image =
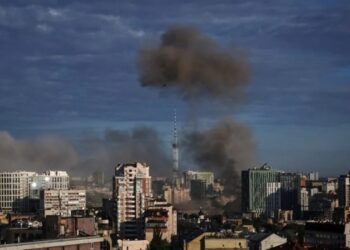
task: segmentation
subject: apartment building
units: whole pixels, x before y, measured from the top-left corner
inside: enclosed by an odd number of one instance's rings
[[[49,215],[71,216],[71,212],[74,210],[86,210],[86,190],[41,190],[40,197],[40,210],[41,214],[45,217]]]
[[[142,239],[144,236],[144,220],[143,215],[145,211],[147,198],[152,197],[151,186],[151,177],[149,174],[149,168],[146,164],[137,162],[138,163],[126,164],[118,164],[115,170],[115,175],[113,179],[113,198],[115,202],[115,224],[117,236],[120,239]]]

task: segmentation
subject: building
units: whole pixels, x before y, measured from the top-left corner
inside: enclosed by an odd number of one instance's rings
[[[30,177],[35,175],[35,172],[19,171],[13,172],[0,172],[0,209],[4,212],[8,212],[12,211],[19,212],[26,211],[29,206],[29,191]]]
[[[191,200],[201,200],[206,198],[207,185],[206,184],[205,180],[199,179],[192,179],[190,183],[190,192]]]
[[[257,233],[259,234],[254,234],[249,237],[248,236],[249,242],[249,249],[252,250],[264,250],[274,248],[280,246],[281,246],[287,243],[287,239],[279,236],[273,233]]]
[[[47,189],[56,190],[65,190],[69,189],[69,176],[67,172],[65,171],[47,171],[45,172],[40,174],[36,174],[30,177],[29,179],[30,187],[29,185],[30,193],[30,199],[39,199],[40,197],[40,191],[43,190],[49,190]]]
[[[45,239],[52,239],[66,237],[89,236],[95,236],[97,233],[95,222],[95,218],[91,216],[87,217],[67,217],[52,215],[54,216],[47,216],[45,219],[44,229]]]
[[[350,223],[345,224],[323,223],[314,223],[307,222],[305,226],[304,245],[307,247],[319,249],[344,249],[350,247]]]
[[[296,211],[298,208],[298,194],[299,180],[300,176],[298,174],[294,173],[281,173],[280,175],[281,189],[281,209],[284,210],[292,210]]]
[[[309,193],[305,187],[300,188],[300,189],[298,193],[298,204],[300,212],[308,211],[309,209]]]
[[[190,195],[190,189],[185,187],[173,186],[166,185],[165,187],[164,185],[164,198],[168,203],[173,204],[179,204],[187,202],[191,200]]]
[[[308,174],[307,172],[306,178],[307,176],[307,180],[312,181],[318,181],[319,179],[319,173],[317,172],[309,172]]]
[[[66,171],[47,171],[43,173],[39,174],[35,172],[19,171],[14,172],[4,172],[0,173],[0,209],[6,212],[14,211],[15,212],[26,212],[30,210],[30,200],[38,200],[40,197],[40,191],[44,189],[69,189],[69,177]]]
[[[309,203],[309,210],[311,214],[309,215],[314,215],[312,219],[316,219],[321,221],[328,220],[326,221],[331,221],[333,217],[333,213],[336,207],[338,207],[338,200],[335,194],[333,193],[318,193],[311,197]]]
[[[102,186],[105,184],[105,176],[103,171],[101,170],[96,170],[93,174],[93,183],[96,185],[101,187]]]
[[[336,223],[349,223],[350,221],[350,208],[348,207],[339,207],[334,209],[332,221]]]
[[[242,171],[242,208],[243,212],[253,213],[259,216],[263,214],[269,216],[276,210],[280,209],[281,201],[280,192],[281,188],[279,176],[280,176],[280,172],[276,170],[271,169],[266,163],[262,167],[258,168],[250,169]]]
[[[183,173],[184,178],[185,186],[189,188],[192,180],[203,180],[205,183],[207,187],[214,184],[214,176],[213,172],[203,171],[192,171],[190,170]]]
[[[115,217],[114,219],[116,232],[118,239],[140,239],[144,238],[144,224],[143,215],[146,209],[146,198],[152,197],[151,186],[151,177],[149,174],[149,166],[138,162],[131,164],[118,164],[115,170],[115,175],[113,179],[113,198],[115,201]]]
[[[184,243],[183,250],[191,250],[222,249],[232,250],[233,249],[248,249],[248,243],[246,239],[242,238],[232,235],[228,235],[221,233],[194,231],[184,239]]]
[[[174,210],[172,205],[168,203],[164,200],[157,199],[152,201],[145,213],[145,239],[150,242],[153,238],[154,230],[159,229],[162,236],[162,239],[166,239],[170,243],[173,236],[177,235],[177,214],[176,210]]]
[[[0,250],[32,250],[36,249],[41,250],[43,249],[48,250],[62,250],[66,249],[77,250],[101,250],[101,244],[104,240],[104,237],[94,236],[90,237],[79,237],[62,239],[44,240],[29,242],[12,244],[8,244],[0,245]]]
[[[118,240],[118,248],[116,249],[123,250],[145,250],[149,249],[148,246],[149,246],[149,242],[146,240]]]
[[[49,215],[53,215],[70,216],[73,210],[86,210],[86,190],[42,190],[40,196],[40,210],[41,214],[45,217]]]
[[[341,175],[338,179],[338,188],[339,206],[342,207],[349,207],[350,205],[350,173],[346,175]]]

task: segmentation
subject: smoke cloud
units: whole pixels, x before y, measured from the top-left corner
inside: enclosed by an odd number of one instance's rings
[[[240,97],[239,92],[248,80],[249,72],[245,59],[241,55],[230,50],[222,47],[213,40],[201,33],[196,28],[185,26],[176,26],[167,30],[161,37],[160,44],[155,46],[145,46],[140,50],[138,63],[140,75],[140,80],[143,86],[159,88],[168,87],[177,91],[180,95],[186,99],[198,98],[208,96],[217,99],[230,99]]]
[[[97,169],[103,170],[107,173],[112,173],[117,163],[133,162],[137,161],[144,162],[151,166],[151,173],[155,175],[163,174],[166,175],[170,173],[171,169],[171,160],[164,148],[163,142],[156,131],[147,127],[139,127],[130,131],[118,130],[106,130],[103,137],[99,137],[90,135],[84,138],[76,145],[61,137],[49,136],[42,136],[31,139],[16,139],[6,132],[0,132],[0,169],[4,171],[23,170],[34,171],[57,170],[67,170],[74,175],[86,175],[90,174]]]
[[[6,132],[0,132],[0,169],[5,171],[8,170],[39,170],[54,169],[62,167],[66,169],[79,163],[79,155],[73,146],[67,141],[59,137],[48,136],[38,137],[33,139],[21,140],[17,140],[8,133]]]
[[[190,155],[194,162],[204,170],[213,171],[223,182],[225,188],[224,193],[227,195],[237,195],[240,191],[240,175],[239,170],[246,168],[253,163],[255,149],[255,145],[251,130],[244,125],[228,118],[217,123],[214,127],[201,131],[195,131],[187,135],[184,142],[185,149]]]

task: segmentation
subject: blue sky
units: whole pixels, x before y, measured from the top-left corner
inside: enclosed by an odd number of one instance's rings
[[[211,104],[204,101],[197,106],[199,123],[204,126],[219,118],[219,114],[234,116],[252,128],[255,135],[257,146],[257,162],[269,162],[274,168],[296,170],[320,170],[321,174],[337,175],[349,171],[350,153],[350,47],[350,2],[333,0],[285,1],[212,0],[190,1],[181,0],[115,1],[73,1],[32,1],[2,0],[0,7],[0,130],[7,131],[17,138],[22,138],[45,134],[58,134],[74,139],[90,131],[102,131],[107,128],[129,128],[144,124],[158,128],[166,141],[171,137],[173,107],[177,107],[181,126],[185,129],[188,104],[169,93],[162,93],[141,87],[138,81],[136,62],[137,51],[144,42],[153,41],[170,26],[176,24],[193,25],[226,47],[239,48],[246,54],[252,69],[251,85],[247,86],[245,103],[232,105]]]

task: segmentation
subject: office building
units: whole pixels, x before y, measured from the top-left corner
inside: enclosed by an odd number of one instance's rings
[[[338,188],[339,206],[342,207],[349,207],[350,205],[350,174],[346,174],[348,175],[341,175],[338,179]]]
[[[299,180],[300,176],[298,174],[294,173],[281,173],[280,175],[281,189],[281,209],[284,210],[292,210],[296,211],[298,207],[298,192]]]
[[[145,211],[147,198],[152,197],[151,186],[151,177],[149,174],[149,166],[139,162],[131,164],[119,164],[115,170],[115,175],[113,179],[113,198],[115,201],[115,224],[117,237],[120,239],[142,239],[144,236],[144,224],[143,215]]]
[[[29,189],[30,177],[35,175],[35,172],[19,171],[13,172],[0,172],[0,209],[4,212],[8,212],[12,211],[19,212],[25,211],[28,209],[29,201]]]
[[[71,216],[71,212],[74,210],[86,210],[86,190],[41,190],[40,199],[40,210],[41,214],[45,217],[51,215]]]
[[[280,192],[281,186],[280,182],[279,177],[280,172],[271,168],[271,167],[266,164],[259,168],[250,169],[242,171],[242,208],[243,212],[253,213],[258,216],[264,214],[269,216],[277,210],[280,209],[281,203],[281,196]]]

